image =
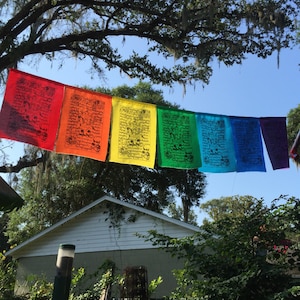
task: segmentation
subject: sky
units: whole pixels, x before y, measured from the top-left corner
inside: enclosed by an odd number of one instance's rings
[[[153,87],[163,90],[165,100],[178,104],[182,108],[190,111],[235,116],[260,117],[268,117],[287,116],[290,110],[300,105],[300,49],[296,48],[292,50],[281,50],[280,57],[280,67],[277,66],[277,53],[266,59],[261,59],[254,56],[248,57],[242,64],[229,67],[215,63],[213,67],[213,74],[208,85],[200,83],[195,86],[190,86],[184,95],[182,86],[176,85],[172,88],[165,88],[157,85]],[[207,177],[206,195],[201,202],[222,197],[238,195],[249,195],[259,198],[264,198],[267,203],[282,195],[299,197],[300,189],[300,171],[291,160],[289,169],[273,170],[265,149],[266,172],[221,173],[221,174],[206,173]],[[136,84],[138,80],[133,80],[117,71],[105,71],[106,80],[100,79],[95,75],[92,79],[86,62],[74,59],[64,61],[63,67],[59,69],[57,65],[42,59],[37,66],[34,61],[27,60],[19,66],[20,70],[69,85],[76,86],[104,87],[113,88],[125,84],[132,86]],[[15,142],[9,153],[12,160],[21,157],[23,145]]]

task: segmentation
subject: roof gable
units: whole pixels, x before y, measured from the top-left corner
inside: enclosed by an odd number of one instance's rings
[[[53,244],[55,240],[54,251],[56,254],[58,245],[57,242],[62,243],[74,243],[80,245],[76,247],[76,251],[84,252],[112,250],[116,247],[116,240],[111,237],[118,234],[118,247],[125,249],[132,249],[131,247],[139,248],[144,247],[151,247],[140,240],[135,233],[145,233],[152,229],[156,229],[160,232],[176,237],[180,237],[192,234],[200,230],[198,227],[173,219],[161,214],[119,200],[108,196],[104,196],[50,227],[29,239],[8,252],[7,255],[11,255],[17,257],[24,255],[29,256],[37,255],[35,249],[40,249],[40,253],[48,254],[53,254]],[[102,214],[106,211],[106,205],[112,204],[119,205],[124,209],[126,216],[126,221],[136,214],[140,215],[137,222],[129,222],[122,224],[122,230],[117,233],[118,228],[113,228],[107,221],[107,215]],[[50,245],[52,240],[52,247]]]
[[[0,210],[5,212],[13,210],[15,208],[20,208],[23,204],[23,199],[8,185],[4,179],[0,176]]]

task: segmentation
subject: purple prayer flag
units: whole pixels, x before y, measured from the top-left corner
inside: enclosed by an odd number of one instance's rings
[[[265,117],[260,119],[260,124],[264,140],[266,147],[273,169],[274,170],[278,169],[289,168],[289,163],[288,144],[286,122],[286,117]]]
[[[230,117],[231,124],[232,128],[235,150],[237,162],[237,172],[254,171],[260,171],[264,172],[266,171],[263,153],[262,138],[261,138],[259,118],[241,117]]]

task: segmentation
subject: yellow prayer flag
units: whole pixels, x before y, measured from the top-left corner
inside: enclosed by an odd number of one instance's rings
[[[154,169],[156,145],[156,128],[157,122],[156,109],[156,105],[147,103],[144,103],[117,97],[112,97],[112,114],[111,135],[110,156],[109,161],[114,162],[149,167]]]

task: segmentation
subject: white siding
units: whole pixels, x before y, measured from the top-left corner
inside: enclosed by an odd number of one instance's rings
[[[74,218],[51,231],[25,246],[16,253],[16,257],[28,257],[50,255],[56,255],[59,245],[63,243],[72,244],[76,246],[75,253],[80,253],[104,251],[119,250],[142,249],[148,249],[153,248],[152,243],[143,241],[144,239],[137,237],[135,233],[146,234],[150,230],[156,230],[161,233],[174,237],[182,237],[190,235],[194,233],[193,231],[183,227],[149,215],[125,208],[125,221],[121,221],[121,226],[113,227],[108,216],[104,213],[105,209],[100,206],[92,209]],[[130,222],[126,220],[133,214],[137,216],[135,222]]]

